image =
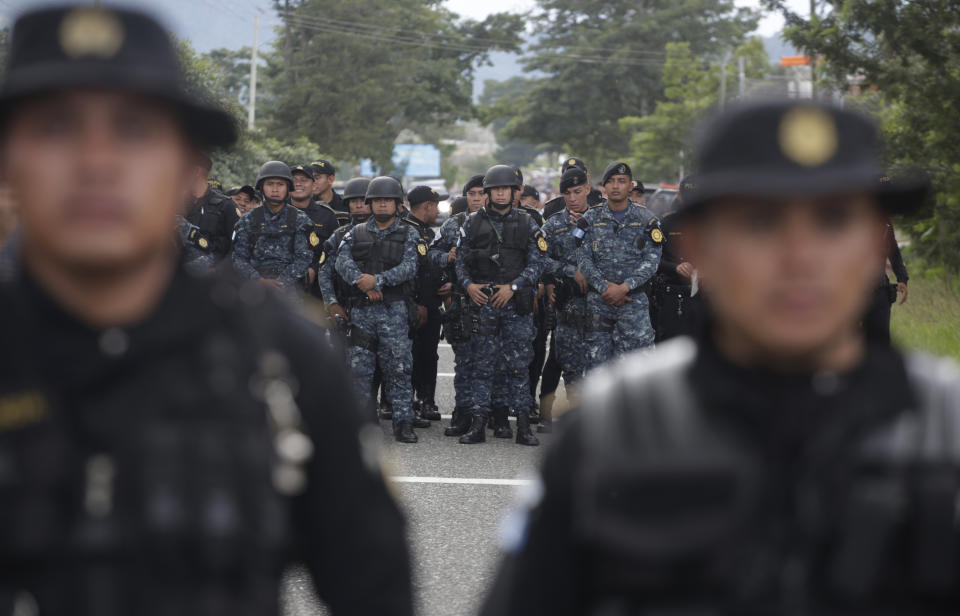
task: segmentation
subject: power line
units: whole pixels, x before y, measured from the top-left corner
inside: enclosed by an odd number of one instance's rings
[[[290,24],[302,29],[344,36],[351,36],[383,42],[426,48],[443,49],[462,52],[481,53],[489,51],[487,47],[477,45],[444,43],[426,38],[413,38],[389,34],[387,30],[382,30],[381,34],[370,32],[361,32],[342,27],[327,25],[320,25],[294,16],[290,20]],[[564,61],[591,64],[633,66],[639,67],[650,66],[659,66],[663,65],[663,60],[623,58],[619,58],[615,56],[595,57],[568,53],[563,55]]]
[[[369,33],[385,34],[389,36],[397,36],[395,29],[391,30],[383,26],[367,24],[360,22],[340,20],[322,17],[299,15],[292,10],[285,13],[281,11],[280,16],[286,15],[302,23],[308,23],[315,25]],[[662,58],[666,56],[666,51],[638,50],[632,50],[621,48],[590,47],[576,47],[579,51],[592,54],[597,53],[618,53],[630,55],[655,57]],[[484,42],[506,44],[515,43],[515,39],[506,39],[484,38]]]

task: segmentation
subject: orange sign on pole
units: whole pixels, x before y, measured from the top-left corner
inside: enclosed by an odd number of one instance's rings
[[[811,58],[808,56],[785,56],[780,58],[780,65],[785,67],[796,66],[804,66],[811,65]]]

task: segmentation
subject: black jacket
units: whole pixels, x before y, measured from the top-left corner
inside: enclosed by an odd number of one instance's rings
[[[317,327],[282,308],[254,282],[197,278],[178,271],[152,316],[129,328],[98,331],[73,318],[26,276],[0,284],[0,429],[0,601],[24,589],[35,598],[41,614],[219,614],[269,616],[277,613],[282,570],[294,562],[304,562],[333,613],[412,615],[408,559],[402,516],[389,496],[380,472],[360,452],[362,419],[343,364]],[[278,450],[275,444],[282,434],[304,434],[312,445],[307,458],[300,436]],[[274,383],[271,405],[260,402],[267,383]],[[277,392],[293,392],[296,412],[291,409]]]
[[[923,356],[902,357],[891,348],[869,347],[863,363],[846,374],[784,374],[763,367],[741,368],[722,357],[705,335],[698,346],[684,337],[659,346],[654,355],[629,357],[597,373],[581,387],[581,399],[589,401],[589,408],[570,410],[569,424],[544,461],[541,494],[524,516],[515,517],[507,557],[482,614],[486,616],[698,614],[949,614],[960,610],[960,587],[956,586],[958,534],[953,518],[960,465],[960,433],[953,426],[960,425],[960,372],[946,361]],[[528,580],[531,570],[543,581],[542,590],[530,588]]]

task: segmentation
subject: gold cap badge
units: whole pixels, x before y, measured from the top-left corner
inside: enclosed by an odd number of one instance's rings
[[[568,160],[567,164],[571,166],[576,164],[576,160],[573,158],[572,158]]]
[[[198,246],[202,249],[207,249],[209,245],[209,243],[207,239],[201,236],[198,240]]]
[[[838,147],[837,129],[833,118],[823,110],[812,107],[801,107],[792,110],[785,114],[780,123],[778,138],[781,150],[789,158],[800,165],[811,167],[821,165],[834,156]]]
[[[124,27],[118,18],[112,13],[106,10],[95,8],[78,8],[67,14],[61,22],[59,30],[59,38],[62,49],[71,59],[86,56],[97,56],[105,59],[113,57],[121,48],[125,37]]]

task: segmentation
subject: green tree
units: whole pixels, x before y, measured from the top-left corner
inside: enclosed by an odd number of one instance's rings
[[[548,149],[565,150],[588,159],[595,167],[627,151],[629,136],[620,127],[619,120],[624,117],[648,115],[662,97],[661,80],[667,42],[688,42],[693,56],[714,57],[743,43],[745,35],[756,27],[757,15],[753,10],[735,7],[733,0],[539,0],[539,11],[533,18],[544,34],[531,48],[532,55],[525,60],[526,70],[546,75],[535,81],[509,121],[505,132],[514,139],[548,145]]]
[[[267,136],[262,130],[245,131],[239,143],[230,151],[219,153],[215,158],[212,174],[218,178],[225,187],[237,186],[246,184],[253,185],[260,166],[265,162],[271,160],[280,160],[292,165],[297,163],[310,162],[320,158],[331,159],[323,153],[318,145],[303,137],[292,140],[281,140]]]
[[[437,0],[300,0],[285,0],[277,5],[284,23],[275,44],[277,60],[271,60],[272,98],[267,109],[266,125],[273,136],[290,137],[304,135],[343,158],[357,160],[368,156],[377,165],[389,170],[394,141],[403,129],[416,130],[431,126],[449,126],[457,120],[474,116],[471,95],[474,68],[493,50],[518,50],[518,42],[514,34],[522,29],[523,21],[516,15],[493,14],[482,22],[460,21]]]
[[[245,106],[249,103],[249,84],[251,51],[250,47],[243,47],[237,50],[223,48],[213,50],[202,56],[218,69],[224,92],[234,100]],[[257,93],[262,95],[262,91]]]
[[[503,81],[485,80],[483,91],[479,98],[479,117],[485,124],[489,124],[497,139],[498,149],[494,156],[495,159],[523,166],[534,160],[541,150],[536,144],[511,139],[504,133],[509,119],[514,113],[533,81],[527,77],[515,76]]]
[[[878,118],[886,142],[885,157],[891,172],[918,165],[929,172],[936,191],[934,202],[901,225],[911,231],[914,252],[930,263],[941,264],[947,273],[954,275],[960,270],[960,124],[956,120],[960,113],[960,13],[955,2],[948,0],[819,0],[816,14],[803,17],[787,9],[781,1],[764,0],[768,7],[783,11],[786,20],[785,37],[795,45],[821,58],[818,69],[823,84],[849,91],[848,78],[856,75],[866,93],[849,97],[849,102]]]
[[[721,62],[711,64],[693,55],[690,43],[667,43],[662,83],[663,100],[657,102],[653,113],[644,117],[630,116],[620,120],[620,128],[630,135],[631,166],[644,178],[675,182],[689,167],[693,152],[689,137],[690,130],[710,108],[718,103],[720,96]],[[727,73],[732,76],[741,56],[744,60],[746,78],[762,78],[768,72],[769,66],[762,39],[754,38],[738,48],[727,61]]]

